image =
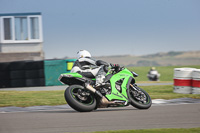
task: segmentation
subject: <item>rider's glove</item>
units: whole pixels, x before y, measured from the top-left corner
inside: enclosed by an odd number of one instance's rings
[[[114,64],[115,71],[118,72],[120,69],[120,65],[118,64]]]

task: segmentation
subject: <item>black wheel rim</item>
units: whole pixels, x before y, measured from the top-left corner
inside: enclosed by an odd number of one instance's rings
[[[80,103],[84,104],[85,105],[92,105],[94,102],[94,97],[90,94],[91,93],[81,88],[74,88],[71,90],[71,94],[74,99]]]

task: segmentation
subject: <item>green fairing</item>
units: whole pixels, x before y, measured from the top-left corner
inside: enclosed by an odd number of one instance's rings
[[[64,73],[61,75],[70,75],[74,77],[81,78],[84,77],[78,73]],[[91,80],[97,80],[95,78]]]
[[[65,73],[62,75],[70,75],[74,77],[82,78],[83,76],[78,73]]]
[[[110,80],[111,85],[112,89],[112,91],[110,95],[106,95],[106,96],[110,101],[113,100],[119,100],[126,101],[128,102],[127,98],[128,100],[128,97],[126,91],[127,90],[126,86],[128,82],[130,77],[133,77],[131,72],[127,69],[125,67],[125,69],[114,75],[112,77]],[[121,94],[115,87],[115,82],[121,79],[125,79],[124,80],[121,86],[122,90]]]
[[[128,87],[126,87],[130,77],[133,77],[132,73],[126,68],[124,69],[118,73],[112,76],[110,80],[112,90],[111,94],[108,95],[107,93],[106,97],[107,97],[109,101],[116,100],[127,101],[128,103],[128,97],[126,92],[127,88]],[[116,86],[115,82],[121,79],[125,79],[124,80],[121,86],[122,91],[121,93],[116,89],[115,84]],[[82,78],[83,76],[78,73],[63,73],[63,75],[70,75],[74,77]],[[109,74],[108,72],[107,75]],[[94,80],[96,79],[91,79]]]

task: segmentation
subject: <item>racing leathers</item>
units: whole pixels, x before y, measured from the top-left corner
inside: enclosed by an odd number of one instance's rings
[[[89,57],[84,57],[77,59],[74,64],[72,69],[71,72],[76,72],[86,77],[91,78],[96,78],[96,86],[98,86],[102,84],[104,82],[105,76],[107,72],[109,64],[101,60],[97,60],[97,61]]]

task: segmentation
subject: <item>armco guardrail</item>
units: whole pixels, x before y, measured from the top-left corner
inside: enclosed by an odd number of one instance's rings
[[[22,61],[10,62],[0,63],[0,88],[19,87],[25,87],[44,86],[48,86],[61,85],[61,83],[59,83],[58,78],[61,73],[65,73],[70,72],[71,68],[72,67],[75,60],[76,59],[68,59],[64,60],[51,60],[31,61]]]

